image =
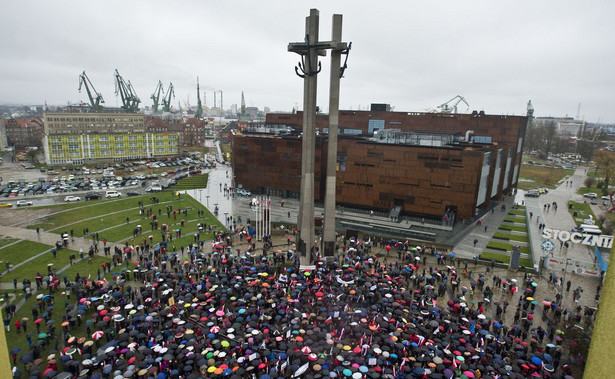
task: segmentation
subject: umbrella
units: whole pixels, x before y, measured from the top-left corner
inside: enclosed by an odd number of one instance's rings
[[[98,340],[103,337],[104,333],[101,331],[97,331],[93,333],[92,336],[93,339]]]
[[[31,354],[27,353],[29,354],[25,354],[20,358],[20,362],[24,364],[26,364],[32,362],[33,358],[32,354]]]

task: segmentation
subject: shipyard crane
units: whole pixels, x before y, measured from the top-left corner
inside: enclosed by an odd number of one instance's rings
[[[197,76],[197,108],[195,116],[195,118],[199,119],[202,118],[203,114],[203,109],[200,96],[199,79]]]
[[[129,79],[128,81],[128,89],[131,97],[132,103],[132,107],[136,113],[139,109],[139,105],[141,101],[136,92]]]
[[[454,113],[454,114],[458,113],[457,111],[457,107],[460,102],[461,102],[465,103],[467,107],[466,111],[466,113],[469,108],[469,105],[463,96],[458,95],[456,96],[445,103],[441,104],[436,108],[440,109],[439,113],[444,113],[449,114]]]
[[[153,112],[156,113],[158,112],[158,108],[161,96],[164,98],[164,94],[163,85],[160,79],[156,88],[150,98],[153,100]]]
[[[101,94],[96,91],[93,85],[88,77],[84,71],[79,77],[79,87],[78,89],[80,93],[83,85],[84,86],[88,95],[90,103],[90,106],[93,111],[101,111],[103,107],[102,106],[104,100]]]
[[[174,87],[172,83],[170,83],[166,94],[163,98],[162,100],[163,108],[163,112],[170,112],[171,106],[171,97],[175,98],[174,89]]]
[[[119,93],[122,101],[122,109],[127,112],[137,112],[139,108],[138,107],[140,100],[137,96],[130,82],[126,82],[116,69],[115,72],[115,91],[116,97]]]

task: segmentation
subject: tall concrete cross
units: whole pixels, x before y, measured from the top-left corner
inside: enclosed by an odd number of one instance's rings
[[[337,146],[339,119],[340,80],[346,67],[346,63],[341,67],[341,58],[342,54],[346,54],[347,59],[351,44],[346,47],[346,43],[342,43],[342,15],[337,14],[333,15],[332,32],[332,42],[337,45],[331,52],[330,83],[329,112],[327,163],[324,215],[323,234],[323,255],[326,257],[331,257],[335,255],[336,235],[336,218],[335,214],[336,204],[336,182],[337,160]]]
[[[346,49],[341,44],[334,41],[323,42],[319,40],[319,11],[311,8],[310,15],[306,19],[306,33],[304,42],[289,43],[288,51],[298,53],[301,57],[301,61],[295,68],[296,74],[304,79],[303,133],[302,140],[302,173],[300,193],[300,205],[297,225],[299,234],[297,244],[297,250],[301,265],[311,265],[314,261],[315,236],[314,215],[314,171],[315,149],[316,106],[317,90],[317,76],[320,71],[321,67],[317,56],[325,56],[327,49]],[[341,22],[340,24],[340,40],[341,38]]]

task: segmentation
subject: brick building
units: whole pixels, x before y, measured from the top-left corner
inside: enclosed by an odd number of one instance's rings
[[[146,132],[169,133],[177,133],[179,137],[179,142],[180,146],[189,147],[203,146],[205,141],[207,121],[194,118],[189,118],[186,120],[168,120],[157,117],[146,117],[144,124]]]
[[[499,199],[516,188],[527,119],[519,116],[486,115],[482,113],[466,114],[432,114],[379,111],[340,111],[336,185],[337,203],[357,207],[387,211],[397,208],[404,214],[438,218],[449,212],[462,219],[472,218],[478,208],[488,206],[492,199]],[[299,197],[301,166],[301,141],[300,134],[302,113],[292,114],[267,114],[268,125],[284,125],[295,129],[297,133],[285,134],[267,132],[261,133],[246,129],[233,135],[232,142],[233,157],[232,162],[236,185],[240,184],[254,192],[262,192],[289,197]],[[324,201],[328,121],[326,115],[319,115],[317,119],[319,134],[316,139],[315,184],[315,201]]]
[[[33,118],[7,119],[4,120],[6,133],[7,144],[16,148],[35,147],[42,147],[42,145],[44,130],[43,120],[37,117]]]

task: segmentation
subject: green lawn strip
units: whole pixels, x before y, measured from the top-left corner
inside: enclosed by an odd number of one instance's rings
[[[503,224],[499,226],[499,229],[504,230],[520,232],[522,232],[526,233],[527,231],[527,226],[517,225],[505,224]]]
[[[6,267],[4,265],[7,261],[14,265],[20,263],[33,256],[52,248],[53,246],[48,245],[33,241],[23,240],[0,250],[0,259],[3,263],[0,267],[3,269]],[[51,253],[49,253],[50,257]]]
[[[88,263],[88,259],[86,254],[86,258],[82,261],[78,259],[73,265],[63,271],[58,275],[65,275],[70,280],[74,282],[76,274],[78,274],[81,276],[90,276],[90,281],[97,280],[97,274],[99,267],[101,270],[101,277],[103,272],[101,264],[107,264],[111,262],[113,257],[96,254],[92,257],[92,263]]]
[[[533,267],[534,265],[533,260],[529,258],[520,258],[519,262],[520,266],[527,267]]]
[[[525,217],[517,216],[508,216],[504,218],[504,221],[508,222],[519,223],[524,223],[525,221]]]
[[[522,242],[529,242],[527,235],[517,235],[513,233],[496,232],[495,234],[494,232],[494,238],[517,241]]]
[[[479,257],[484,260],[493,260],[497,262],[505,263],[509,263],[510,261],[510,256],[503,254],[485,251],[483,251],[480,255]]]
[[[104,215],[99,215],[100,218],[86,220],[79,222],[61,225],[56,228],[47,231],[52,233],[56,233],[60,234],[65,231],[74,230],[74,236],[79,237],[83,236],[83,229],[88,228],[90,233],[92,233],[104,229],[100,226],[109,224],[113,225],[122,224],[126,225],[126,217],[132,218],[133,217],[139,217],[137,209],[130,209],[125,211]],[[104,237],[100,236],[100,240]]]
[[[171,186],[169,189],[173,191],[181,191],[193,189],[201,189],[207,187],[208,179],[208,175],[206,172],[205,174],[192,176],[179,180],[176,185]]]
[[[487,244],[487,248],[491,248],[497,250],[507,251],[511,251],[512,249],[512,245],[508,243],[492,241],[491,241]]]
[[[25,278],[31,280],[34,284],[34,278],[37,273],[44,275],[47,274],[47,270],[48,264],[53,264],[53,269],[58,270],[64,267],[70,263],[69,256],[74,253],[77,258],[78,256],[78,251],[67,249],[59,249],[56,257],[54,260],[52,253],[50,252],[32,260],[27,263],[12,270],[3,277],[11,281],[16,277],[20,283]]]
[[[5,236],[0,236],[0,249],[1,249],[5,246],[14,242],[18,239]]]
[[[509,255],[490,252],[485,251],[480,254],[481,259],[490,261],[493,260],[497,262],[506,263],[506,264],[510,263],[510,257]],[[519,262],[520,266],[529,267],[533,267],[533,260],[529,258],[524,258],[520,257]]]
[[[515,216],[520,216],[525,217],[525,210],[512,210],[508,212],[508,215]]]

